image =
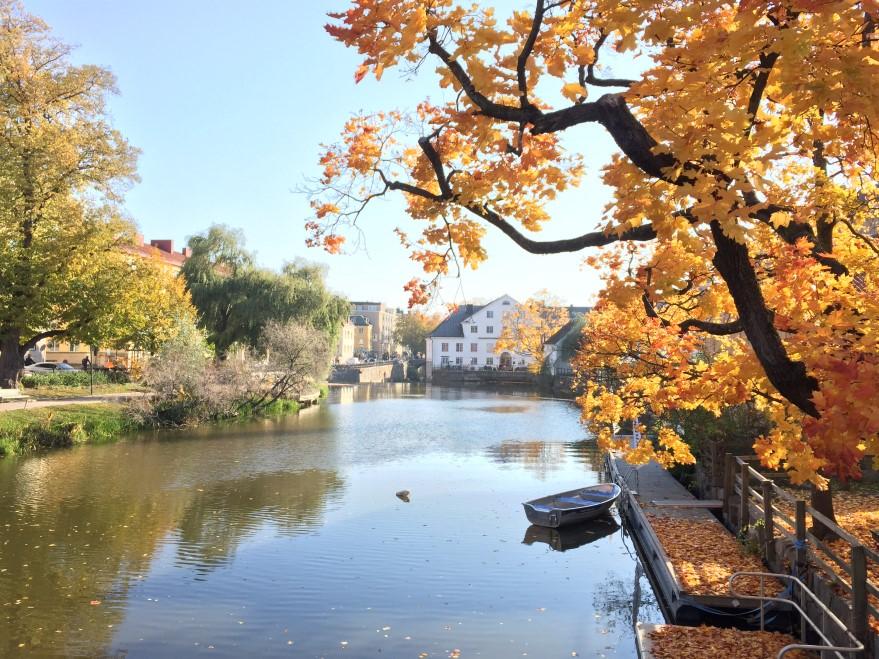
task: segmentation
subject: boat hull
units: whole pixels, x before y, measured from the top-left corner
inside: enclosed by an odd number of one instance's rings
[[[621,493],[619,486],[612,484],[603,484],[552,495],[523,503],[527,518],[532,524],[552,528],[559,528],[587,521],[607,514]]]

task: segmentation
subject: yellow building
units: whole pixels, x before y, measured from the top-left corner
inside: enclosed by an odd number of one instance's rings
[[[398,313],[396,308],[389,307],[382,303],[365,301],[353,301],[351,305],[351,313],[364,316],[372,327],[372,337],[370,350],[380,359],[387,355],[391,356],[401,351],[394,338]]]
[[[373,327],[365,316],[361,315],[349,316],[349,322],[354,326],[354,335],[353,352],[355,356],[368,352],[372,349],[373,331]]]

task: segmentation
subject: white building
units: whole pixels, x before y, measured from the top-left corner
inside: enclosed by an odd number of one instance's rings
[[[504,314],[516,312],[518,302],[507,294],[485,305],[463,305],[445,319],[428,337],[426,343],[426,371],[429,380],[433,369],[450,368],[481,369],[486,367],[507,370],[527,366],[533,361],[531,357],[510,351],[496,351],[496,343],[502,331]]]
[[[590,311],[592,307],[568,307],[569,316],[570,320],[549,338],[544,345],[544,361],[551,375],[565,375],[570,374],[572,370],[571,361],[580,339],[583,325],[583,317]]]

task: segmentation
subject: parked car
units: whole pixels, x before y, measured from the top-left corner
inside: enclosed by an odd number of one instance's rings
[[[74,371],[75,369],[69,364],[65,363],[43,362],[40,362],[23,367],[26,372],[37,373],[52,373],[58,371]]]

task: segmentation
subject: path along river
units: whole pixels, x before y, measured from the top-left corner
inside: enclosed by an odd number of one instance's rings
[[[30,458],[0,460],[0,656],[257,657],[634,657],[632,619],[662,621],[649,585],[638,568],[631,540],[611,521],[570,537],[529,531],[520,501],[600,481],[600,459],[570,403],[532,397],[398,385],[333,390],[329,403],[286,419],[127,440],[112,445],[83,447]],[[412,492],[409,504],[394,496],[403,488]]]

